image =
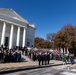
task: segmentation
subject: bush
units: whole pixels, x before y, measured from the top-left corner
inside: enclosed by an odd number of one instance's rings
[[[66,62],[67,57],[65,56],[63,56],[62,59],[63,62]]]

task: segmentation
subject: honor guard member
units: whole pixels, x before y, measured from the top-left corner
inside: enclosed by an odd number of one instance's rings
[[[40,67],[41,61],[41,51],[38,55],[38,63]]]
[[[45,53],[44,56],[45,65],[46,65],[47,59],[47,53]]]
[[[47,55],[47,59],[49,65],[50,57],[50,53],[48,51]]]
[[[44,63],[44,54],[43,52],[41,56],[42,64],[43,66]]]

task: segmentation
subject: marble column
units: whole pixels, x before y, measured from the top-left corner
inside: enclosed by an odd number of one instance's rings
[[[20,36],[20,27],[18,27],[17,33],[17,37],[16,46],[19,46],[19,42]]]
[[[3,26],[1,39],[1,45],[4,45],[5,36],[6,24],[7,23],[3,22]]]
[[[26,28],[24,28],[23,31],[23,36],[22,47],[26,46],[25,45],[26,33]]]
[[[64,54],[66,54],[66,50],[65,52],[66,49],[64,47]]]
[[[69,54],[69,51],[67,46],[67,54]]]
[[[10,35],[9,44],[9,49],[13,48],[12,47],[13,37],[13,31],[14,27],[15,26],[11,25]]]

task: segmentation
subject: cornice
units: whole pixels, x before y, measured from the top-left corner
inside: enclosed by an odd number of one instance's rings
[[[1,13],[0,15],[1,15],[8,18],[15,20],[28,24],[28,22],[24,21],[19,20],[21,19],[16,19],[14,18]]]
[[[2,14],[0,14],[0,20],[5,21],[9,23],[14,23],[12,24],[23,26],[21,27],[26,27],[27,25],[27,23],[14,19],[8,16],[6,16]]]
[[[37,29],[35,27],[30,25],[31,24],[27,24],[27,27],[33,28],[35,30]]]
[[[0,14],[0,20],[3,21],[14,24],[14,25],[18,25],[22,27],[27,27],[25,28],[30,27],[36,30],[36,28],[30,24],[25,21],[26,22],[22,21],[18,20],[20,19],[15,19],[9,16],[2,14]]]

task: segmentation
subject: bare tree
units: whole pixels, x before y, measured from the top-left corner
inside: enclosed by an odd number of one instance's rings
[[[46,39],[52,43],[52,47],[54,50],[54,39],[55,33],[50,33],[46,35]]]
[[[54,42],[54,39],[55,33],[50,33],[46,35],[46,39],[50,41],[50,42]]]

